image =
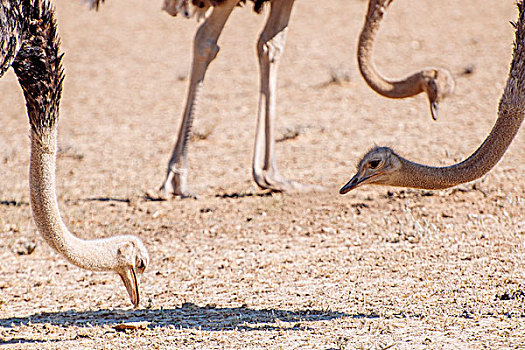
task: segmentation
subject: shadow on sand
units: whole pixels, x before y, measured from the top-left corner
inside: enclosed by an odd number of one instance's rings
[[[86,327],[121,324],[131,322],[147,322],[150,329],[169,326],[177,328],[190,328],[209,331],[240,330],[257,330],[304,329],[305,325],[300,322],[309,322],[330,320],[340,318],[378,318],[378,314],[361,314],[351,315],[339,312],[315,310],[304,310],[292,311],[273,309],[253,309],[245,307],[229,308],[201,307],[191,303],[184,303],[181,307],[172,309],[138,310],[123,310],[119,309],[111,310],[84,311],[80,312],[73,310],[49,313],[39,313],[25,317],[17,317],[0,319],[0,327],[9,328],[22,325],[44,323],[65,327],[71,326]],[[282,325],[282,322],[291,323],[298,323],[291,327]]]

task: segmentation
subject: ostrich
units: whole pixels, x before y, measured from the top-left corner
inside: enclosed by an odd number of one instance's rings
[[[57,127],[60,101],[64,76],[62,64],[62,56],[59,52],[60,40],[57,34],[53,8],[48,0],[1,0],[0,7],[1,54],[0,61],[2,74],[12,65],[24,93],[31,130],[31,151],[29,175],[31,205],[36,226],[47,243],[70,262],[82,268],[98,271],[114,271],[120,276],[135,307],[139,305],[140,298],[137,274],[143,272],[149,263],[149,257],[145,245],[136,235],[121,235],[102,239],[86,240],[78,238],[69,231],[62,220],[58,207],[56,191],[56,179]]]
[[[360,71],[367,84],[376,92],[386,97],[393,98],[404,98],[413,96],[422,92],[426,92],[429,102],[431,115],[434,120],[437,120],[439,103],[453,92],[455,83],[449,71],[441,68],[428,68],[412,74],[401,80],[395,81],[384,78],[376,69],[372,59],[374,40],[380,25],[382,19],[388,7],[394,0],[370,0],[364,24],[359,37],[357,57]]]
[[[518,21],[513,25],[516,29],[513,56],[507,83],[500,101],[498,111],[498,117],[489,135],[474,153],[462,162],[447,167],[435,167],[419,164],[408,160],[400,156],[388,147],[375,147],[365,154],[359,163],[357,173],[340,189],[340,193],[344,194],[360,186],[367,184],[373,184],[397,186],[425,189],[443,189],[474,180],[484,175],[497,164],[518,132],[525,115],[525,9],[524,0],[517,2],[519,13]]]
[[[277,76],[279,61],[284,49],[289,19],[295,0],[252,0],[255,12],[259,13],[268,1],[270,9],[268,18],[257,43],[260,73],[260,85],[259,102],[252,169],[253,178],[260,188],[275,191],[285,191],[323,189],[319,186],[304,184],[284,178],[278,171],[275,156],[275,120]],[[188,167],[187,163],[188,145],[198,94],[201,89],[208,66],[215,58],[220,50],[217,42],[227,20],[235,7],[247,0],[164,0],[163,10],[174,16],[180,13],[187,17],[206,18],[195,34],[192,67],[185,107],[176,143],[169,161],[166,177],[160,189],[160,196],[165,199],[171,194],[183,197],[195,197],[188,189]],[[399,98],[408,97],[425,91],[429,97],[433,111],[437,110],[437,104],[448,91],[449,86],[442,86],[442,71],[434,70],[423,71],[412,76],[405,82],[394,83],[386,81],[380,81],[381,77],[375,71],[371,62],[371,57],[374,35],[382,15],[367,16],[360,47],[360,63],[363,75],[374,89],[390,97]],[[371,0],[368,13],[384,11],[383,7],[371,4],[377,4],[377,0]],[[102,0],[90,0],[92,7],[98,8]],[[447,74],[445,81],[450,84]],[[372,31],[367,37],[366,31]]]
[[[289,20],[294,0],[271,0],[270,5],[270,12],[266,23],[257,44],[260,72],[260,85],[259,104],[252,169],[252,173],[255,181],[260,188],[276,191],[285,191],[315,189],[320,187],[285,179],[279,172],[276,165],[274,146],[276,93],[278,63],[284,49]],[[188,0],[165,0],[163,9],[174,16],[181,12],[187,17],[196,14],[198,18],[204,17],[208,9],[212,7],[211,11],[203,23],[198,29],[194,39],[194,52],[192,68],[185,108],[177,140],[169,162],[166,178],[160,190],[162,197],[167,198],[170,193],[184,197],[192,196],[187,187],[187,150],[197,96],[202,85],[207,68],[219,51],[217,42],[225,24],[235,6],[244,1],[234,0],[213,0],[193,1],[190,5]],[[254,10],[259,13],[267,0],[254,0]]]

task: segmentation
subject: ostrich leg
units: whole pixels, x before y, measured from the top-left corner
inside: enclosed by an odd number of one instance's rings
[[[166,199],[171,193],[183,197],[194,196],[188,191],[187,184],[187,148],[198,95],[201,87],[208,67],[219,51],[219,47],[217,42],[226,22],[239,0],[227,0],[220,6],[214,7],[211,14],[199,28],[194,39],[194,52],[192,68],[188,93],[183,117],[179,131],[177,141],[169,161],[166,178],[160,189],[160,195]]]
[[[253,177],[259,187],[276,191],[304,190],[310,188],[319,188],[318,186],[306,185],[285,179],[278,172],[275,161],[275,138],[274,134],[277,79],[279,60],[284,49],[289,20],[294,0],[283,0],[281,1],[272,1],[269,16],[257,44],[260,69],[260,94],[258,115],[256,131],[253,164]]]

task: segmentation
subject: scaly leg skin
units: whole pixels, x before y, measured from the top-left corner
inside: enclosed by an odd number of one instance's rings
[[[286,179],[279,174],[275,161],[275,137],[275,114],[278,66],[280,57],[284,49],[289,20],[294,0],[284,0],[280,1],[272,1],[269,17],[258,41],[257,47],[260,69],[260,98],[255,140],[253,164],[253,177],[259,187],[276,191],[290,191],[321,190],[322,186],[303,184]]]
[[[195,195],[189,192],[187,185],[187,174],[188,170],[187,161],[187,149],[198,96],[208,67],[219,51],[219,47],[217,42],[226,22],[239,0],[227,0],[220,6],[214,7],[211,14],[199,28],[194,39],[194,52],[192,68],[186,104],[177,140],[168,165],[166,178],[159,191],[161,198],[167,199],[172,194],[183,198],[190,197],[195,198]]]

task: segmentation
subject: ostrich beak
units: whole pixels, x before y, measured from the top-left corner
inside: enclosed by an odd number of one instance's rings
[[[372,182],[370,181],[383,173],[379,172],[378,173],[362,177],[361,178],[359,173],[358,173],[352,177],[350,181],[343,186],[339,191],[340,194],[345,194],[350,191],[356,188],[369,183]]]
[[[430,103],[430,109],[431,115],[433,120],[436,121],[438,117],[439,107],[439,103],[434,101],[429,101]]]
[[[139,286],[134,267],[130,266],[130,267],[119,274],[126,288],[129,295],[131,301],[135,307],[138,307],[140,301],[139,294]]]
[[[359,176],[359,174],[357,174],[353,176],[350,181],[345,184],[339,191],[340,194],[345,194],[350,191],[356,188],[362,184],[362,181],[360,181]]]

